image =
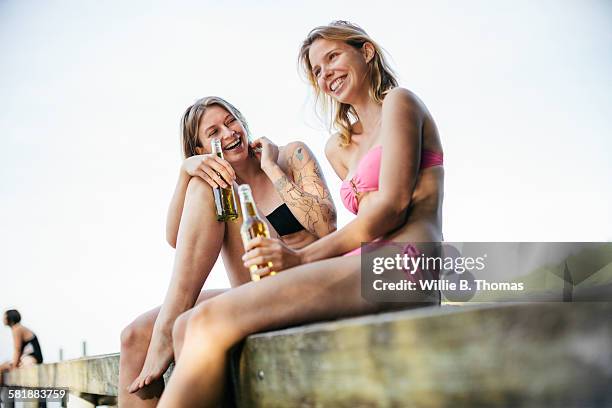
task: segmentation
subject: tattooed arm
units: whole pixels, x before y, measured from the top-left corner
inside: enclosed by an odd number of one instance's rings
[[[320,167],[314,155],[306,145],[300,142],[294,142],[287,145],[285,149],[287,164],[287,171],[291,177],[286,174],[278,164],[276,159],[274,162],[262,160],[262,168],[274,184],[277,191],[298,221],[303,225],[305,229],[319,238],[336,230],[336,211]]]

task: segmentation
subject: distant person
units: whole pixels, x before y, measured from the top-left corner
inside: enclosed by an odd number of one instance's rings
[[[12,309],[5,312],[3,320],[5,325],[11,328],[14,346],[13,356],[12,360],[0,364],[0,373],[19,367],[34,365],[43,363],[43,358],[41,349],[36,335],[28,328],[21,324],[21,314],[16,310]]]

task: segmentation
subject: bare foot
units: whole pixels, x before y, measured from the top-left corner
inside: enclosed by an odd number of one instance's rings
[[[134,393],[158,379],[165,373],[173,359],[173,353],[171,332],[167,334],[159,332],[154,332],[147,353],[143,367],[139,375],[128,388],[128,392]]]

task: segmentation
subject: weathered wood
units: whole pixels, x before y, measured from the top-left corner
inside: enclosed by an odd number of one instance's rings
[[[117,395],[118,370],[119,366],[119,353],[99,356],[89,357],[48,364],[44,364],[12,370],[4,375],[4,380],[7,385],[18,385],[26,387],[62,387],[69,388],[73,392],[101,395]]]
[[[239,407],[476,407],[480,406],[555,407],[612,406],[612,302],[585,303],[541,303],[431,308],[382,314],[315,324],[250,336],[241,351],[236,349],[233,358],[233,386]],[[100,396],[117,396],[119,355],[113,354],[18,369],[4,375],[6,384],[34,387],[66,387],[76,394],[87,395],[101,403]]]
[[[239,407],[474,407],[482,406],[519,407],[558,407],[612,406],[612,303],[549,303],[449,308],[445,307],[383,314],[270,332],[249,337],[237,364],[239,368],[235,386]]]
[[[119,353],[82,358],[54,363],[38,365],[16,369],[4,374],[4,381],[6,385],[16,385],[26,387],[46,387],[69,388],[71,393],[80,395],[83,399],[112,405],[113,400],[105,397],[117,397],[117,392],[119,369]],[[171,373],[173,366],[163,375],[167,380]]]

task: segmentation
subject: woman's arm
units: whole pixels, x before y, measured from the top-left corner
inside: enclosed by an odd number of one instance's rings
[[[387,94],[383,102],[381,124],[381,134],[382,156],[378,191],[371,192],[360,201],[358,216],[343,228],[312,244],[299,251],[302,262],[311,262],[343,254],[357,247],[363,242],[368,242],[382,236],[400,226],[404,221],[416,182],[420,163],[421,140],[425,111],[415,95],[403,88],[396,88]]]
[[[174,248],[176,248],[176,244],[181,217],[183,210],[184,202],[187,189],[191,176],[181,169],[173,195],[168,209],[166,227],[166,238],[168,243]]]
[[[319,165],[314,155],[304,143],[294,142],[286,146],[288,170],[291,174],[291,179],[278,164],[278,160],[266,160],[262,154],[261,168],[273,183],[280,196],[296,218],[307,230],[319,238],[336,230],[336,210]],[[264,137],[253,143],[269,143]]]
[[[410,92],[402,88],[391,91],[385,98],[382,111],[381,130],[382,157],[378,190],[370,192],[360,201],[358,216],[344,227],[297,251],[283,246],[281,242],[260,237],[250,241],[247,245],[247,252],[243,257],[246,266],[264,264],[269,261],[273,262],[275,270],[282,270],[299,264],[312,262],[344,254],[358,247],[363,242],[368,242],[380,237],[402,225],[405,219],[417,178],[420,160],[422,129],[426,111],[419,100]],[[263,268],[261,274],[269,273],[268,268]]]
[[[12,331],[14,348],[12,364],[12,368],[17,368],[19,365],[22,353],[22,345],[23,343],[21,331],[17,328],[13,328]]]

